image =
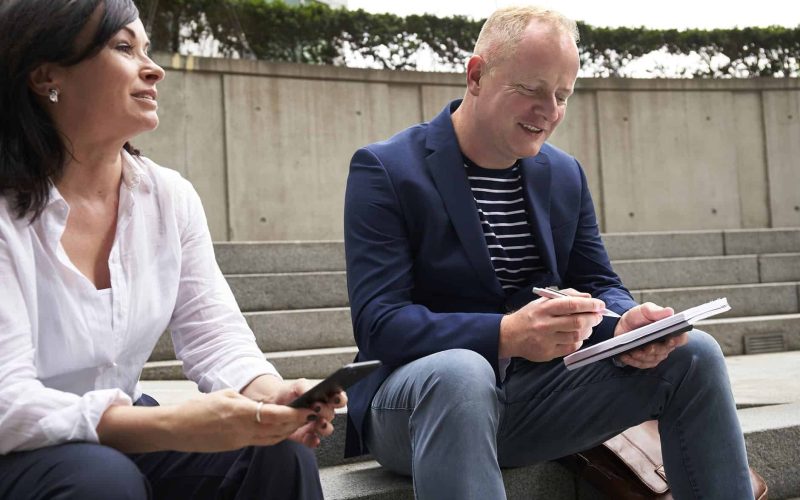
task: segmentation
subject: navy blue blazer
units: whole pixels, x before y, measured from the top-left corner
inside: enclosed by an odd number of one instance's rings
[[[536,157],[521,159],[521,169],[528,214],[541,259],[548,271],[533,277],[530,284],[509,299],[496,278],[450,116],[461,102],[455,100],[430,122],[408,128],[388,140],[358,149],[351,161],[345,197],[344,229],[348,287],[355,338],[359,349],[357,361],[380,359],[384,366],[348,390],[347,456],[367,452],[360,438],[364,418],[373,396],[385,378],[397,367],[430,354],[454,348],[470,349],[484,356],[497,372],[499,325],[503,314],[535,299],[530,286],[570,287],[604,300],[609,309],[622,313],[636,304],[612,269],[599,234],[594,208],[582,168],[573,157],[546,143]],[[607,317],[595,328],[589,343],[611,338],[616,320]]]

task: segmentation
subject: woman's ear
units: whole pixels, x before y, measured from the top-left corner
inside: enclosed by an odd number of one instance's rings
[[[52,91],[60,92],[61,88],[60,71],[57,65],[50,63],[43,63],[31,72],[28,79],[29,86],[34,93],[43,97],[49,97]]]

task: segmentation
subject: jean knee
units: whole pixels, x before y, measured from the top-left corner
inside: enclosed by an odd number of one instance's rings
[[[73,448],[69,458],[59,463],[52,471],[59,476],[59,483],[73,493],[72,497],[83,499],[145,499],[150,497],[149,486],[146,478],[132,461],[121,452],[109,447],[95,444],[83,443],[65,445]]]
[[[672,352],[668,358],[674,364],[678,364],[688,375],[697,374],[700,379],[712,383],[716,383],[721,380],[728,381],[727,370],[723,353],[716,339],[704,331],[694,329],[690,332],[688,343]]]
[[[444,394],[451,398],[479,400],[483,399],[490,400],[496,400],[496,392],[495,387],[496,379],[493,367],[484,357],[474,351],[463,349],[454,349],[438,353],[434,358],[435,368],[431,371],[430,381],[437,391]]]

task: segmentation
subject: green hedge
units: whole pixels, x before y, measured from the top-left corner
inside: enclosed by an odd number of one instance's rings
[[[373,67],[408,70],[419,69],[419,49],[429,48],[439,69],[462,70],[483,22],[457,16],[441,18],[430,15],[397,16],[392,14],[373,14],[360,10],[333,9],[324,4],[314,3],[297,7],[264,0],[138,0],[141,15],[151,33],[153,48],[177,53],[186,42],[197,42],[212,37],[218,42],[220,53],[276,61],[344,65],[347,53],[358,54]],[[778,27],[704,30],[658,30],[643,28],[600,28],[580,23],[582,72],[583,76],[627,76],[636,58],[654,51],[672,54],[693,54],[696,62],[680,71],[680,76],[715,78],[760,76],[797,77],[800,73],[800,26],[793,28]],[[667,76],[676,72],[654,66],[649,72],[654,76]]]

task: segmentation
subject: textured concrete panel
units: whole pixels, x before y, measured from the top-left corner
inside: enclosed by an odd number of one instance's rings
[[[602,235],[603,242],[609,255],[612,259],[647,259],[723,255],[723,240],[721,231],[690,231],[688,232],[655,232],[633,233],[607,233]]]
[[[739,200],[740,204],[741,227],[748,228],[768,227],[770,223],[769,202],[769,187],[766,160],[764,138],[763,134],[755,132],[761,122],[762,112],[762,104],[759,92],[736,92],[733,93],[735,140],[730,140],[726,146],[735,150]]]
[[[800,281],[800,253],[789,253],[785,254],[772,254],[759,256],[759,263],[761,282],[775,282]]]
[[[388,135],[377,140],[387,139],[392,135],[424,120],[422,112],[422,100],[419,86],[412,84],[390,84],[388,88],[389,90],[389,101],[385,103],[384,110],[390,114]]]
[[[418,108],[418,98],[406,103],[401,101],[402,92],[389,92],[388,85],[346,81],[329,81],[225,75],[225,90],[228,174],[232,240],[321,240],[342,238],[343,195],[350,158],[357,148],[392,135],[392,114],[388,108]]]
[[[764,120],[766,143],[766,152],[769,176],[769,193],[772,227],[793,226],[800,226],[800,139],[800,91],[762,91],[764,106]]]
[[[601,152],[606,231],[613,231],[741,228],[741,219],[737,175],[736,151],[730,142],[735,133],[734,100],[731,92],[598,92]]]
[[[463,98],[466,87],[466,81],[464,78],[464,86],[422,85],[421,91],[423,121],[429,121],[439,114],[448,103],[453,100]]]
[[[780,284],[769,284],[680,288],[673,288],[641,291],[641,300],[653,302],[660,305],[673,307],[676,312],[722,297],[726,298],[731,306],[731,310],[716,316],[716,318],[766,315],[777,314],[790,314],[800,312],[796,290],[796,284],[792,283]]]
[[[201,198],[213,240],[228,240],[227,192],[225,176],[225,136],[223,112],[221,75],[168,71],[165,80],[159,84],[159,110],[160,124],[157,130],[143,135],[133,142],[142,149],[144,155],[164,166],[175,169],[191,181]]]
[[[284,310],[293,309],[309,309],[327,307],[342,307],[348,305],[345,272],[320,272],[316,273],[242,275],[231,275],[226,278],[242,311]]]
[[[594,203],[601,231],[604,227],[603,193],[601,183],[601,166],[599,152],[596,105],[596,96],[594,92],[578,91],[569,98],[566,116],[549,140],[554,145],[562,149],[577,159],[581,164],[586,174],[589,187]]]
[[[630,289],[673,288],[679,287],[758,283],[758,264],[756,256],[734,256],[732,257],[698,257],[677,259],[627,260],[612,262],[614,269],[622,279],[623,283]]]
[[[726,255],[800,252],[800,228],[774,229],[762,229],[736,230],[727,230],[723,232],[725,251]]]
[[[217,261],[223,273],[228,274],[281,273],[294,272],[325,271],[343,271],[345,267],[344,244],[340,241],[318,242],[256,242],[216,243],[214,247]]]

